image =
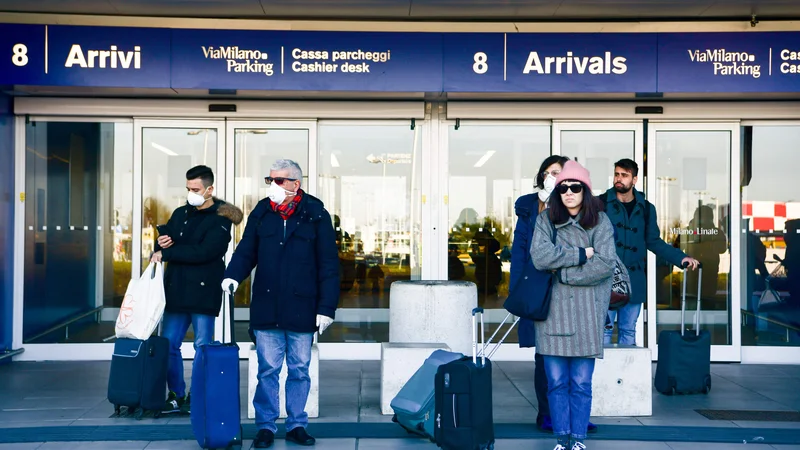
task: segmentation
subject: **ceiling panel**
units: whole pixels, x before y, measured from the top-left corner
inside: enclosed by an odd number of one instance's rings
[[[164,17],[214,17],[223,18],[330,19],[353,20],[365,19],[416,20],[511,20],[519,21],[574,20],[636,20],[720,18],[741,19],[755,13],[761,17],[800,19],[800,0],[345,0],[341,1],[327,0],[24,0],[0,0],[0,12],[64,13],[70,14],[129,15]]]
[[[263,17],[264,13],[259,0],[108,0],[120,15],[155,16],[204,17],[230,18],[247,17]]]
[[[562,0],[507,0],[501,1],[473,0],[462,1],[454,0],[413,0],[411,10],[411,17],[416,18],[436,19],[461,18],[493,19],[500,18],[537,17],[550,17],[554,15]]]
[[[14,0],[0,0],[0,11],[13,12],[56,13],[91,14],[115,15],[120,13],[106,0],[77,0],[73,1],[57,0],[30,0],[26,1]]]
[[[411,0],[383,0],[379,1],[361,0],[332,1],[327,0],[260,0],[265,15],[272,18],[315,17],[337,18],[341,19],[360,18],[391,18],[402,19],[408,17]]]

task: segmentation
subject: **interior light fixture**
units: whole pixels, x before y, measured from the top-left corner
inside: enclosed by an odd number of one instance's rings
[[[475,168],[479,168],[483,166],[495,153],[495,151],[493,150],[489,150],[476,162],[474,166]]]
[[[340,167],[339,161],[338,160],[335,154],[331,153],[330,162],[332,167],[336,168]]]
[[[161,151],[169,156],[178,156],[177,153],[176,153],[169,149],[161,145],[154,142],[152,142],[151,145],[154,148]]]

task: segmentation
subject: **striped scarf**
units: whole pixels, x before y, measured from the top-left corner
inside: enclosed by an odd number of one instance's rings
[[[297,193],[294,197],[289,203],[280,205],[275,203],[270,200],[270,203],[274,211],[280,214],[281,217],[285,220],[292,216],[296,209],[303,196],[303,192],[302,189],[298,189]]]

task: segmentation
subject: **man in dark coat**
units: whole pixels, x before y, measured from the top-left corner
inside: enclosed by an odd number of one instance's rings
[[[286,382],[286,439],[302,445],[312,445],[316,442],[306,431],[309,415],[304,411],[310,388],[309,366],[314,332],[322,333],[333,322],[340,295],[339,257],[331,217],[321,201],[301,189],[302,172],[298,164],[290,160],[278,160],[273,165],[266,181],[269,186],[268,198],[260,201],[249,216],[242,238],[237,246],[222,283],[224,290],[235,289],[257,267],[253,283],[250,313],[250,330],[258,355],[258,383],[253,403],[255,408],[258,433],[254,442],[255,448],[267,448],[273,445],[279,414],[279,374],[285,358],[288,374]]]
[[[654,206],[644,198],[643,194],[634,188],[638,178],[638,164],[631,159],[623,159],[615,163],[614,176],[614,186],[601,196],[606,204],[605,211],[615,229],[615,243],[618,256],[628,270],[631,282],[631,293],[629,303],[616,311],[609,311],[604,337],[604,344],[611,344],[614,319],[618,324],[618,343],[622,345],[635,345],[636,324],[641,311],[641,306],[646,300],[646,266],[648,250],[672,264],[681,267],[685,262],[693,269],[697,269],[698,261],[686,255],[679,249],[672,247],[661,239]]]
[[[196,166],[186,173],[187,204],[176,209],[166,225],[166,233],[158,237],[155,251],[150,260],[167,262],[164,278],[166,304],[162,327],[162,335],[170,341],[170,352],[167,377],[169,392],[163,413],[180,412],[186,414],[190,412],[190,397],[186,392],[181,347],[190,323],[194,331],[194,347],[209,343],[213,340],[215,317],[219,314],[222,298],[221,282],[225,269],[224,256],[231,238],[231,228],[242,221],[244,215],[240,209],[214,197],[214,175],[212,170],[205,166]]]

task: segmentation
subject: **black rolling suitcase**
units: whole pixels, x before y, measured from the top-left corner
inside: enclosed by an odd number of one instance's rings
[[[686,286],[686,269],[683,277],[681,307],[681,331],[662,331],[658,337],[658,359],[654,383],[656,389],[664,395],[708,393],[711,388],[710,363],[711,359],[711,339],[710,332],[706,330],[700,330],[700,299],[702,276],[702,266],[699,266],[698,281],[697,309],[695,316],[695,334],[685,332]]]
[[[146,340],[120,338],[116,340],[111,363],[108,391],[108,399],[115,407],[115,413],[120,416],[121,406],[126,406],[129,414],[133,413],[135,419],[141,419],[144,413],[152,413],[153,417],[159,417],[166,401],[166,384],[169,350],[169,339],[159,336],[152,336]]]
[[[438,447],[447,450],[493,450],[495,441],[493,424],[492,381],[491,361],[487,359],[484,340],[483,309],[478,307],[472,311],[473,317],[473,357],[465,357],[439,366],[435,379],[435,440]],[[477,355],[477,314],[481,314],[481,359]]]

